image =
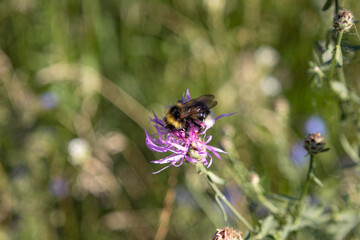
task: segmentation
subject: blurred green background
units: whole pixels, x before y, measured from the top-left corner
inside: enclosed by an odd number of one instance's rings
[[[349,195],[350,191],[358,192],[357,172],[343,168],[352,163],[339,145],[339,132],[347,132],[351,141],[353,129],[346,121],[341,122],[337,99],[325,88],[311,88],[311,79],[307,72],[316,40],[325,40],[332,23],[333,10],[320,11],[325,1],[195,0],[68,0],[56,1],[34,0],[2,0],[0,4],[0,211],[0,239],[210,239],[216,228],[228,225],[246,229],[232,218],[225,222],[203,177],[197,175],[193,166],[188,164],[151,175],[162,167],[148,162],[165,156],[146,149],[144,129],[155,132],[149,121],[152,111],[162,117],[168,105],[177,101],[188,88],[193,98],[208,93],[215,94],[218,104],[214,109],[215,115],[234,112],[238,114],[219,120],[209,132],[214,136],[212,145],[227,149],[232,147],[248,170],[259,173],[261,183],[268,192],[297,196],[306,174],[307,159],[302,148],[302,140],[308,131],[322,131],[331,150],[320,157],[317,166],[319,176],[328,187],[311,189],[315,200],[324,204],[334,201],[341,206],[343,194],[351,196],[350,202],[358,207],[360,195]],[[228,180],[228,184],[222,188],[234,205],[250,220],[265,217],[266,210],[246,198],[227,170],[228,158],[223,154],[223,159],[214,161],[212,171]],[[359,78],[356,70],[359,66],[359,56],[353,53],[351,66],[344,66],[350,86],[359,90]],[[359,17],[360,1],[346,1],[343,5]],[[351,32],[346,38],[357,38]]]

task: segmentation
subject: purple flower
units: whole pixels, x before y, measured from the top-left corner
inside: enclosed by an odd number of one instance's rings
[[[157,133],[153,138],[145,129],[146,139],[146,144],[149,149],[158,152],[170,152],[170,155],[162,159],[151,161],[152,163],[161,164],[168,164],[167,166],[158,171],[153,173],[154,174],[158,173],[171,166],[179,167],[183,164],[184,160],[192,163],[196,163],[200,161],[206,166],[210,167],[212,163],[212,157],[211,153],[221,160],[219,153],[225,153],[223,150],[209,145],[210,141],[212,140],[212,136],[206,134],[207,130],[212,127],[213,123],[200,130],[201,125],[194,124],[190,121],[188,122],[189,126],[187,130],[170,130],[165,127],[165,122],[154,113],[154,118],[149,118],[154,124]],[[182,99],[183,103],[191,100],[189,90],[187,90],[186,94]],[[235,113],[219,115],[215,120],[215,121],[222,117],[229,116]]]
[[[69,187],[68,183],[64,178],[60,176],[56,176],[56,177],[52,179],[50,185],[50,189],[54,196],[61,199],[66,197],[67,196],[69,191]]]
[[[54,108],[58,105],[59,101],[59,98],[57,94],[53,92],[47,92],[43,94],[42,94],[40,99],[43,107],[45,109],[50,110]]]

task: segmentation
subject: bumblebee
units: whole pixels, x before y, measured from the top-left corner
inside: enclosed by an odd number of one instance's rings
[[[198,126],[200,131],[204,130],[204,126],[213,126],[214,122],[211,109],[217,105],[217,103],[214,99],[214,95],[206,94],[194,99],[192,99],[186,102],[179,101],[174,105],[169,108],[164,118],[165,127],[170,130],[184,130],[186,133],[191,122],[196,126]]]

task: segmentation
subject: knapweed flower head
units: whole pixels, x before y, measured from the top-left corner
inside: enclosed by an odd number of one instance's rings
[[[225,153],[222,149],[209,145],[210,141],[212,140],[212,136],[207,134],[207,132],[213,125],[215,121],[222,117],[231,115],[235,113],[221,115],[214,119],[213,123],[209,124],[202,122],[187,121],[186,125],[187,125],[186,129],[170,129],[166,127],[165,121],[160,118],[154,113],[154,117],[150,119],[154,126],[157,132],[153,137],[145,129],[146,139],[146,144],[149,149],[156,152],[171,153],[170,155],[164,158],[150,162],[157,164],[166,164],[168,165],[153,174],[158,173],[171,166],[178,167],[182,165],[186,161],[190,163],[194,163],[202,162],[205,166],[210,167],[212,163],[212,154],[221,160],[219,153]],[[186,95],[181,99],[182,103],[185,103],[191,100],[189,90],[187,90]]]
[[[243,240],[244,238],[242,233],[232,228],[227,227],[223,227],[225,228],[217,229],[217,232],[213,235],[212,240]]]
[[[334,29],[339,32],[341,31],[348,32],[352,27],[354,23],[354,18],[353,14],[349,11],[345,9],[344,9],[337,11],[337,14],[334,19]]]
[[[310,155],[313,155],[322,152],[324,149],[325,144],[325,140],[324,139],[320,133],[310,133],[312,134],[308,134],[304,141],[304,146]]]

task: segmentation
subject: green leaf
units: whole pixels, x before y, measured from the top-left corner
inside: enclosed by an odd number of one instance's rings
[[[345,43],[341,43],[341,45],[342,47],[346,47],[347,49],[355,51],[359,51],[360,49],[360,45],[353,45]]]
[[[338,46],[336,48],[336,54],[335,59],[336,57],[336,62],[339,67],[343,66],[343,57],[342,53],[341,48],[342,47]]]
[[[349,95],[347,87],[342,83],[337,81],[330,81],[330,86],[333,91],[342,99],[345,100],[347,100]]]
[[[330,148],[326,148],[322,150],[320,151],[322,152],[326,152],[330,150]]]
[[[330,8],[330,7],[332,4],[333,0],[327,0],[322,9],[324,11],[325,11]]]
[[[315,172],[312,173],[312,178],[315,183],[321,187],[324,187],[323,183],[321,181],[317,176]]]
[[[223,215],[225,221],[227,221],[227,215],[225,210],[220,200],[220,198],[218,194],[216,194],[215,197],[215,199]]]
[[[270,196],[279,201],[288,202],[295,202],[299,199],[292,197],[280,194],[277,194],[275,193]]]
[[[261,222],[261,231],[257,236],[258,239],[261,239],[265,237],[273,232],[274,229],[278,227],[278,223],[275,219],[273,215],[269,215],[265,220]]]
[[[356,93],[352,91],[351,93],[350,91],[350,96],[351,98],[355,103],[360,105],[360,98]]]
[[[347,210],[347,211],[340,213],[337,214],[335,219],[335,223],[330,225],[329,225],[328,229],[329,233],[333,235],[332,239],[337,240],[341,240],[346,238],[352,230],[358,226],[360,222],[359,214],[356,212]]]
[[[213,182],[217,184],[224,185],[226,184],[226,180],[223,179],[219,177],[213,173],[209,171],[208,174],[209,179]]]
[[[354,147],[352,146],[351,145],[348,140],[343,133],[342,135],[341,133],[340,138],[340,142],[345,151],[348,155],[354,162],[359,163],[360,161],[360,157],[358,155],[358,149],[356,145]]]

